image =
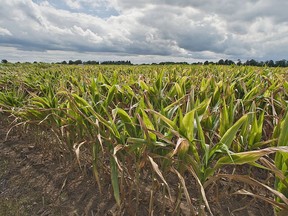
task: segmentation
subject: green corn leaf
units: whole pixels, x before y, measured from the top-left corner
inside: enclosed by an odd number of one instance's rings
[[[276,146],[288,146],[288,114],[287,112],[286,116],[283,121],[281,125],[281,131],[279,136],[278,145]]]
[[[76,94],[71,94],[71,95],[73,98],[80,106],[89,107],[90,105],[85,99]]]
[[[177,83],[175,83],[175,87],[178,95],[180,99],[183,95],[184,95],[182,90],[179,84]]]
[[[196,109],[200,120],[202,119],[202,117],[208,109],[209,107],[210,101],[211,103],[211,98],[206,98],[206,99],[201,102],[201,103],[197,105],[195,109]]]
[[[162,89],[163,82],[164,70],[162,70],[158,76],[156,82],[155,81],[155,86],[159,93]]]
[[[120,198],[119,182],[118,179],[118,171],[116,162],[113,156],[112,158],[111,156],[110,160],[111,172],[111,180],[113,189],[114,197],[118,206],[120,206],[121,201]]]
[[[220,150],[222,145],[226,145],[229,150],[230,148],[230,147],[239,129],[242,125],[247,119],[247,114],[243,116],[232,126],[232,127],[228,129],[224,135],[223,135],[218,144],[215,145],[211,150],[209,154],[209,158],[210,158],[214,155],[217,150]]]
[[[173,107],[178,106],[181,104],[182,104],[182,103],[186,98],[186,96],[184,96],[174,102],[170,104],[166,107],[164,108],[164,112],[168,112],[167,111],[172,109]]]
[[[116,108],[116,112],[120,117],[124,124],[127,131],[130,136],[135,137],[136,137],[136,129],[134,123],[132,119],[127,113],[126,111],[120,108]]]
[[[51,108],[51,107],[47,98],[41,97],[36,97],[32,99],[32,104],[42,108]]]
[[[111,88],[110,86],[110,89],[109,89],[107,97],[105,101],[104,100],[104,104],[106,107],[110,104],[114,97],[117,90],[116,86],[114,84]]]
[[[206,166],[207,166],[209,157],[209,149],[206,144],[205,139],[204,133],[198,116],[197,111],[195,114],[195,118],[197,126],[197,128],[198,140],[200,141],[201,151],[203,152],[204,156],[204,161]]]
[[[190,142],[192,142],[194,138],[194,120],[195,110],[193,110],[189,112],[183,117],[182,123],[181,121],[180,126],[181,124],[180,130],[187,138]]]
[[[135,95],[134,91],[132,89],[129,85],[124,85],[123,87],[127,92],[130,96],[134,97]]]
[[[260,85],[261,84],[257,85],[250,90],[246,95],[245,93],[245,98],[244,96],[243,101],[251,100],[258,92],[260,88],[261,89]]]
[[[286,178],[288,178],[288,152],[277,152],[275,156],[275,164],[277,168],[283,172]],[[283,146],[287,147],[288,145],[288,115],[286,112],[286,115],[281,125],[279,138],[277,146],[279,147]],[[287,198],[288,196],[288,187],[287,183],[282,181],[278,178],[276,178],[275,183],[275,187],[276,187],[278,191],[282,192]],[[280,201],[279,199],[276,201]]]
[[[231,145],[235,136],[239,129],[242,125],[247,119],[247,115],[245,115],[241,117],[232,127],[227,130],[225,134],[224,134],[219,142],[220,143],[222,143],[225,144],[229,149]]]
[[[142,119],[143,119],[143,123],[146,125],[147,129],[155,131],[153,130],[155,130],[154,126],[150,120],[148,116],[145,112],[145,111],[141,109]],[[149,131],[148,132],[148,133],[151,139],[155,141],[156,141],[156,135],[153,133]]]
[[[145,111],[150,112],[154,114],[158,117],[164,122],[171,128],[177,131],[178,129],[179,128],[175,125],[177,124],[163,115],[159,113],[154,110],[147,109],[147,110]]]
[[[212,106],[214,106],[220,101],[220,97],[221,93],[219,88],[218,85],[217,85],[214,91],[212,99]]]
[[[220,115],[220,125],[219,132],[220,136],[223,136],[229,127],[230,126],[230,122],[229,117],[228,110],[225,99],[223,99],[222,108]]]
[[[251,112],[252,119],[252,123],[251,128],[249,132],[249,136],[248,141],[249,148],[251,148],[254,142],[254,140],[256,136],[258,131],[258,127],[257,116],[256,112],[252,113]]]
[[[94,110],[86,100],[82,98],[75,94],[71,94],[71,98],[70,98],[72,103],[74,102],[77,107],[75,111],[81,115],[86,119],[90,121],[94,126],[96,124],[90,120],[90,115],[92,115],[98,119],[100,123],[106,126],[113,134],[116,138],[119,138],[120,136],[119,132],[117,129],[117,128],[113,122],[113,121],[109,120],[111,121],[106,120],[103,116]],[[82,111],[82,110],[86,112],[84,114]],[[75,99],[75,101],[71,100],[74,99]]]
[[[257,122],[258,126],[257,134],[255,138],[254,143],[260,142],[262,137],[262,132],[263,128],[264,118],[265,111],[263,110],[261,113]]]
[[[139,84],[142,90],[146,90],[149,91],[150,87],[148,87],[148,86],[143,80],[139,80]]]
[[[205,90],[209,87],[207,86],[210,86],[211,80],[211,76],[208,80],[206,79],[202,79],[200,90],[202,92],[207,91]]]

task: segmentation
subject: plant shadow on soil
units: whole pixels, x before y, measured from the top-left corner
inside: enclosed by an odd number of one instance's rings
[[[7,216],[24,215],[39,215],[43,216],[56,215],[136,215],[132,207],[126,205],[119,211],[113,197],[112,188],[109,175],[102,175],[102,193],[100,194],[88,159],[83,165],[84,168],[80,169],[77,163],[76,158],[71,152],[60,149],[56,139],[51,133],[43,131],[36,127],[29,127],[24,130],[21,126],[13,128],[5,140],[8,130],[12,127],[10,122],[8,116],[0,113],[0,215]],[[243,188],[249,191],[257,190],[241,183],[221,179],[207,189],[206,194],[212,211],[214,215],[261,215],[265,216],[274,215],[273,208],[268,204],[257,199],[242,195],[231,195],[236,191]],[[144,189],[141,194],[137,215],[144,215],[148,215],[149,197],[149,191]],[[195,182],[190,175],[186,182],[187,190],[193,194],[192,198],[197,204],[197,193]],[[158,195],[158,200],[154,202],[155,208],[154,215],[160,215],[161,207],[163,201]],[[266,172],[252,169],[251,173],[258,176],[262,180],[267,179],[268,175]],[[248,166],[241,166],[236,169],[237,174],[247,174]],[[175,215],[168,206],[163,215]],[[180,208],[179,215],[188,215],[185,210]],[[223,172],[232,173],[231,167],[226,167]],[[177,192],[177,185],[172,183],[172,189]],[[143,182],[144,187],[147,189],[150,182]],[[168,178],[168,183],[173,182],[173,177],[169,180]]]

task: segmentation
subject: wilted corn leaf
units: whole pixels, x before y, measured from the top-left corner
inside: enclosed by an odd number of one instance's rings
[[[250,151],[246,152],[235,153],[231,153],[230,156],[225,156],[220,158],[217,162],[215,166],[215,168],[219,168],[221,166],[225,164],[234,164],[236,165],[250,163],[257,161],[260,158],[266,155],[268,155],[277,152],[288,153],[288,147],[284,146],[286,147],[272,147],[259,150]]]
[[[189,193],[187,188],[186,185],[184,177],[179,173],[176,169],[172,168],[172,171],[176,173],[179,179],[184,191],[184,194],[189,205],[191,213],[191,215],[196,215],[196,214],[193,207]]]
[[[159,168],[157,163],[149,156],[148,157],[153,169],[160,178],[167,188],[170,199],[172,199],[171,197],[170,188],[168,184],[162,174],[162,173]]]
[[[248,195],[264,201],[273,205],[274,206],[287,211],[288,209],[288,207],[285,205],[279,203],[273,200],[257,194],[247,191],[243,189],[239,190],[232,194],[238,195],[236,194],[243,195]]]
[[[200,188],[201,196],[202,194],[202,199],[203,199],[206,206],[210,214],[213,215],[212,211],[211,210],[207,199],[206,196],[205,190],[202,184],[202,183],[193,168],[194,167],[188,166],[187,168],[191,173],[195,179]]]
[[[287,197],[280,192],[272,188],[267,185],[262,183],[251,177],[246,175],[228,174],[217,174],[217,175],[210,178],[203,184],[204,189],[205,188],[212,183],[214,183],[219,179],[225,178],[237,181],[243,182],[250,185],[254,187],[262,187],[266,189],[276,196],[280,198],[285,204],[287,206],[285,207],[286,209],[288,205],[288,201]]]

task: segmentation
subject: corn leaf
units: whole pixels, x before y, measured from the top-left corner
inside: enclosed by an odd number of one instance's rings
[[[127,129],[128,134],[133,137],[136,137],[136,129],[134,125],[134,123],[132,119],[127,113],[126,111],[120,108],[117,108],[116,111],[117,113],[120,117],[124,124],[126,129]]]
[[[118,206],[120,206],[121,201],[120,198],[119,182],[118,179],[118,171],[116,162],[113,156],[112,158],[111,156],[110,160],[111,172],[111,180],[113,189],[114,197]]]
[[[230,148],[230,147],[239,129],[242,125],[247,119],[247,115],[243,115],[231,128],[229,128],[220,140],[219,143],[212,148],[209,154],[209,158],[210,158],[214,155],[217,150],[220,150],[222,145],[226,145],[229,150]]]

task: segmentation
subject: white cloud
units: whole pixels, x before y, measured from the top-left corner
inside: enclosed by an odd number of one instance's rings
[[[12,36],[11,32],[7,29],[5,28],[1,28],[0,26],[0,35],[5,36],[5,35]]]
[[[2,0],[0,11],[0,46],[10,46],[25,50],[36,50],[47,51],[52,50],[94,53],[109,53],[113,55],[126,56],[130,58],[134,56],[158,56],[159,59],[168,57],[192,59],[193,58],[206,59],[220,58],[243,59],[260,57],[265,58],[275,57],[284,58],[288,55],[287,47],[288,23],[288,16],[286,12],[288,2],[282,0],[277,2],[270,0],[249,0],[241,1],[219,0],[211,1],[181,0],[177,1],[167,0],[141,0],[137,1],[127,0],[65,0],[35,1]],[[103,18],[90,12],[94,10],[117,10],[118,14],[112,14]],[[89,10],[89,14],[84,12]]]
[[[76,0],[65,0],[67,6],[71,8],[72,9],[80,9],[81,8],[81,4]]]

